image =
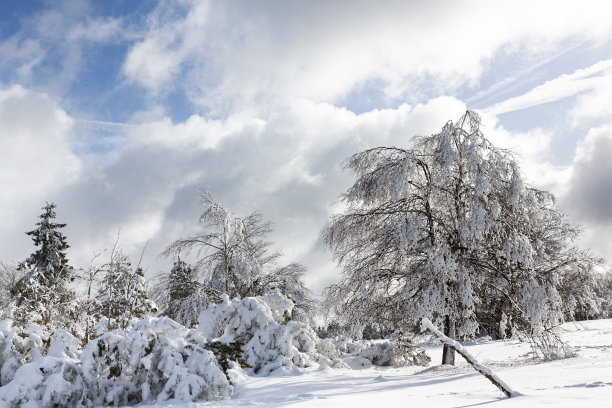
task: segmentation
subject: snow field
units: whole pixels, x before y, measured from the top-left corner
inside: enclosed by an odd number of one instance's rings
[[[169,407],[316,407],[387,408],[400,406],[415,407],[535,407],[539,406],[562,407],[612,407],[612,319],[567,323],[562,326],[563,337],[578,354],[576,357],[549,362],[536,359],[529,344],[513,340],[466,342],[464,347],[482,363],[490,367],[520,395],[508,399],[484,377],[477,373],[459,356],[455,367],[438,366],[441,356],[441,345],[423,345],[432,360],[431,367],[371,367],[358,370],[343,368],[315,367],[306,369],[299,375],[274,375],[267,377],[241,376],[231,400],[191,403],[169,401],[162,404],[141,406],[146,408]]]

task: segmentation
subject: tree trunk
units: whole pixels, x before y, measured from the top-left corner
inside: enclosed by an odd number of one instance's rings
[[[442,362],[443,365],[455,365],[455,349],[451,347],[445,343],[443,347],[443,351]],[[446,316],[445,321],[444,330],[444,334],[449,338],[454,340],[456,336],[455,323],[455,319],[449,316]]]

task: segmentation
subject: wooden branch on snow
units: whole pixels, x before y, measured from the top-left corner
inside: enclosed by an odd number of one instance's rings
[[[439,340],[453,349],[463,357],[473,368],[492,382],[497,387],[510,399],[515,392],[489,368],[481,364],[458,342],[446,336],[437,329],[429,319],[423,317],[422,321],[422,325],[433,333]]]

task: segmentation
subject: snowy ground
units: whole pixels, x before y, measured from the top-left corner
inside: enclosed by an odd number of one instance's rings
[[[142,406],[149,407],[347,407],[389,408],[397,406],[420,407],[527,407],[536,406],[567,407],[612,407],[612,319],[605,320],[570,323],[564,325],[564,338],[578,353],[577,357],[546,363],[535,360],[529,344],[512,341],[491,341],[466,345],[469,351],[483,363],[488,365],[520,395],[507,399],[487,380],[461,360],[456,367],[437,367],[441,354],[441,347],[432,345],[426,349],[432,358],[432,367],[382,368],[369,368],[360,370],[338,369],[310,369],[299,376],[243,377],[232,400],[201,403],[169,403]]]

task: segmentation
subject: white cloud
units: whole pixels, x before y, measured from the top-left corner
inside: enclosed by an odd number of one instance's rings
[[[6,39],[0,36],[0,68],[10,72],[9,78],[18,83],[36,89],[42,89],[53,95],[63,95],[72,85],[82,68],[89,62],[83,52],[101,44],[118,43],[133,38],[133,34],[128,31],[122,18],[88,16],[89,8],[86,2],[56,2],[49,7],[36,12],[21,21],[21,29]]]
[[[150,18],[143,40],[133,46],[125,61],[124,72],[128,79],[155,92],[173,87],[184,87],[193,101],[222,112],[228,108],[256,102],[262,110],[271,103],[279,104],[298,97],[334,103],[348,94],[350,90],[368,81],[377,80],[387,97],[398,100],[410,98],[410,91],[419,92],[419,87],[429,80],[437,92],[443,93],[464,84],[477,82],[484,68],[496,52],[524,52],[538,54],[548,52],[569,38],[605,39],[612,29],[608,20],[612,10],[608,2],[591,2],[589,6],[569,1],[539,2],[472,2],[468,4],[441,2],[418,3],[412,2],[362,3],[326,2],[309,4],[308,8],[292,2],[257,3],[195,2],[180,1],[173,4],[164,1]]]
[[[528,108],[550,102],[556,101],[588,91],[592,91],[603,88],[608,89],[612,76],[612,59],[599,61],[599,62],[589,67],[577,70],[571,74],[564,74],[541,85],[537,86],[528,92],[519,96],[513,97],[498,103],[486,109],[489,114],[496,115]],[[583,104],[576,115],[588,115],[591,107],[589,96],[589,107]]]
[[[46,200],[52,201],[57,198],[57,192],[64,186],[77,180],[80,174],[81,162],[71,151],[69,136],[74,121],[46,95],[30,91],[19,86],[15,86],[0,90],[0,186],[0,207],[3,213],[3,230],[8,231],[3,239],[14,233],[16,227],[22,227],[26,216],[36,214]],[[16,241],[22,241],[22,231],[18,236],[3,243],[5,249],[9,254]],[[34,219],[27,223],[28,228],[34,226]]]
[[[0,54],[2,57],[0,60],[0,68],[6,68],[15,64],[18,66],[16,73],[19,78],[30,78],[32,68],[40,63],[44,57],[45,53],[44,47],[37,40],[18,38],[15,36],[0,42]]]
[[[191,148],[202,149],[208,149],[215,148],[222,140],[235,134],[246,132],[257,134],[264,123],[261,119],[252,118],[242,114],[238,114],[222,120],[208,119],[198,115],[193,115],[181,123],[173,123],[169,118],[165,117],[152,121],[147,121],[138,125],[133,125],[128,127],[129,144],[135,147],[146,146],[163,146],[168,149],[179,150]]]
[[[108,42],[120,40],[125,33],[122,19],[110,18],[94,18],[88,17],[84,22],[80,22],[75,26],[71,27],[66,37],[71,41],[87,41],[97,43],[108,43]]]
[[[586,123],[595,122],[612,123],[612,69],[605,74],[599,77],[594,87],[589,92],[584,94],[579,97],[575,105],[569,112],[574,128]]]
[[[497,116],[487,111],[481,113],[483,125],[481,129],[487,138],[497,147],[510,150],[514,154],[520,165],[522,174],[531,186],[550,191],[559,196],[566,192],[569,178],[571,174],[571,167],[567,165],[563,166],[553,164],[550,160],[554,157],[553,150],[553,131],[540,128],[535,128],[524,131],[510,131],[500,124]]]
[[[584,225],[585,233],[581,240],[582,245],[593,250],[599,255],[605,256],[612,261],[612,204],[612,160],[612,122],[590,130],[585,140],[579,144],[571,170],[571,175],[566,194],[561,197],[560,204],[576,221]]]

